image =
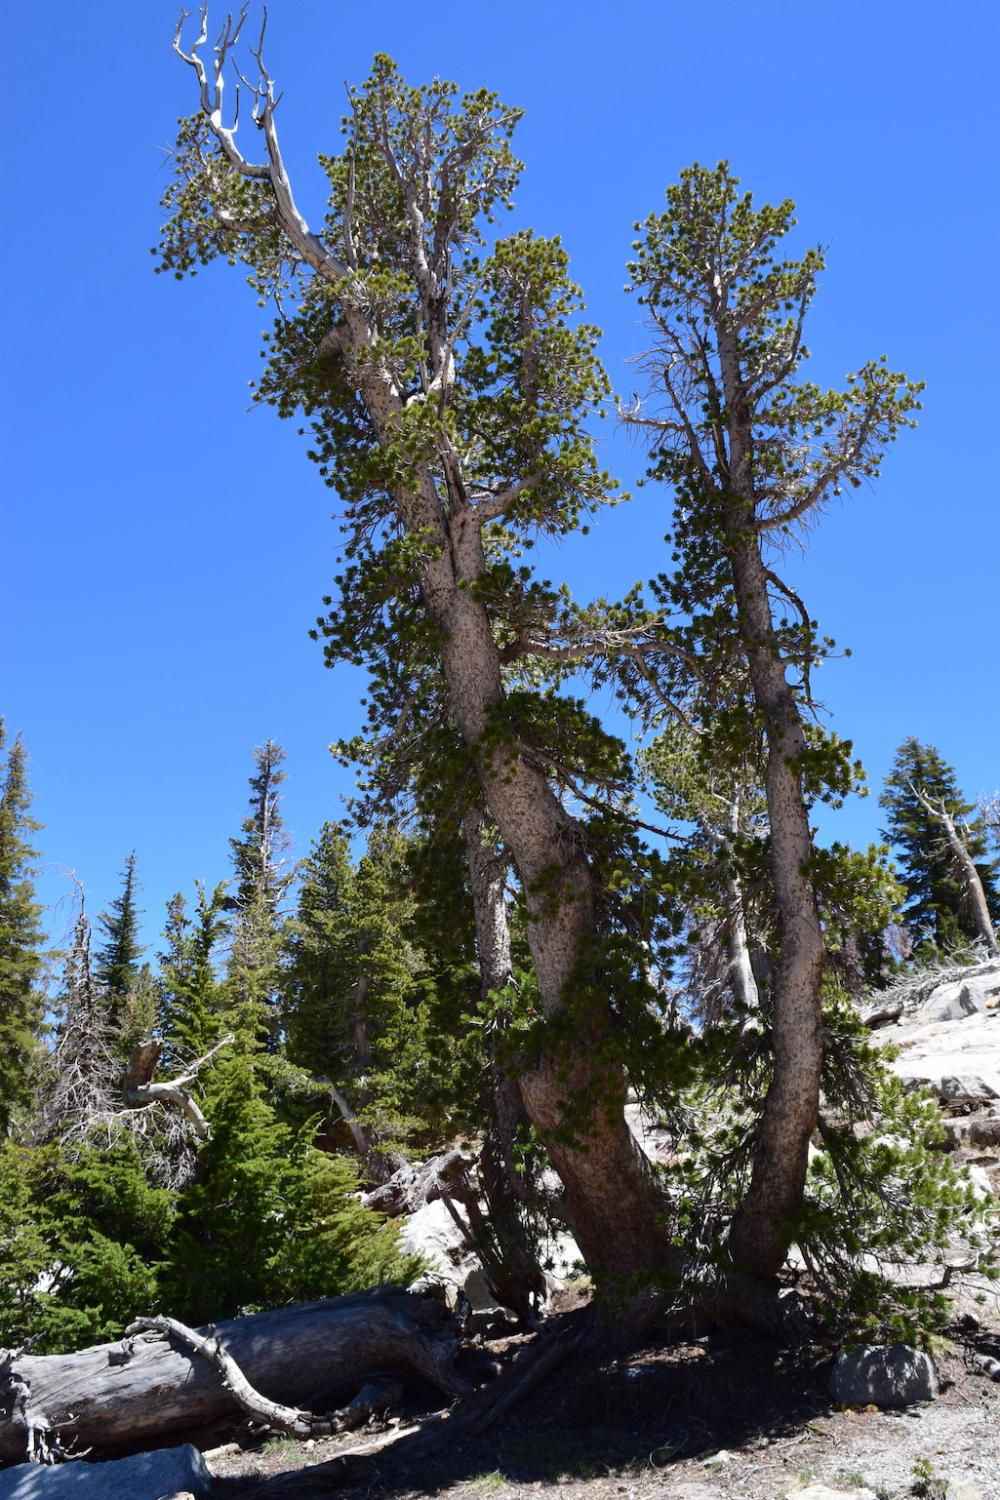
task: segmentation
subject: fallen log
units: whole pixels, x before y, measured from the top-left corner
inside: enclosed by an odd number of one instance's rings
[[[133,1333],[119,1341],[64,1355],[9,1354],[0,1358],[0,1459],[8,1461],[90,1448],[96,1451],[161,1443],[168,1436],[243,1415],[243,1409],[210,1360],[156,1330]],[[458,1330],[442,1304],[389,1285],[337,1299],[261,1313],[198,1331],[207,1339],[217,1340],[256,1391],[280,1403],[300,1402],[310,1407],[362,1388],[371,1374],[392,1371],[420,1379],[451,1398],[471,1389],[454,1367]]]
[[[252,1386],[215,1329],[204,1335],[175,1319],[158,1315],[136,1319],[125,1331],[126,1338],[141,1332],[157,1332],[182,1347],[202,1356],[218,1370],[223,1386],[230,1391],[243,1411],[257,1423],[270,1430],[304,1438],[333,1435],[361,1425],[371,1416],[399,1404],[402,1398],[402,1386],[396,1381],[367,1382],[351,1403],[340,1411],[318,1414],[272,1400]]]

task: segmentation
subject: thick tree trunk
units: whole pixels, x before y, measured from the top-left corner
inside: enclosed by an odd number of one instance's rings
[[[579,825],[560,803],[540,769],[509,734],[490,744],[501,718],[503,691],[499,655],[486,613],[468,586],[485,571],[479,530],[466,524],[448,555],[458,562],[458,575],[440,595],[436,575],[424,590],[444,630],[443,655],[453,717],[466,743],[474,750],[486,804],[512,856],[525,893],[529,923],[528,936],[544,1012],[550,1018],[572,1010],[572,1043],[559,1058],[547,1052],[518,1080],[528,1116],[539,1131],[563,1185],[568,1221],[589,1268],[595,1272],[625,1277],[663,1267],[669,1250],[659,1218],[662,1208],[649,1167],[624,1121],[627,1085],[622,1067],[601,1054],[609,1031],[605,1004],[587,989],[588,948],[596,940],[596,892]],[[566,1124],[572,1115],[572,1139]]]
[[[480,518],[462,495],[450,495],[447,510],[430,467],[416,464],[409,484],[395,495],[399,518],[409,534],[436,545],[421,567],[420,584],[425,605],[438,630],[451,719],[472,755],[486,805],[510,853],[525,894],[529,924],[528,938],[545,1015],[554,1019],[571,1008],[573,1043],[557,1056],[546,1052],[519,1080],[524,1104],[563,1183],[568,1220],[590,1270],[625,1278],[662,1267],[669,1256],[668,1238],[661,1222],[662,1204],[650,1168],[625,1124],[626,1082],[623,1069],[605,1054],[610,1021],[605,1003],[584,990],[589,946],[596,940],[596,891],[580,825],[564,808],[539,765],[503,721],[505,695],[500,654],[487,611],[474,589],[486,573]],[[354,374],[380,439],[391,443],[403,406],[387,372],[379,367],[364,311],[347,307],[345,342],[358,353]]]
[[[0,1357],[0,1459],[23,1460],[31,1450],[31,1432],[57,1433],[60,1446],[104,1450],[161,1442],[170,1435],[239,1416],[243,1410],[209,1361],[158,1336],[142,1335],[64,1355]],[[313,1409],[334,1407],[343,1396],[354,1395],[371,1372],[391,1370],[409,1374],[453,1397],[469,1389],[453,1368],[457,1334],[446,1310],[433,1300],[409,1296],[397,1288],[378,1288],[350,1296],[220,1323],[214,1332],[256,1390],[282,1403],[299,1402]]]

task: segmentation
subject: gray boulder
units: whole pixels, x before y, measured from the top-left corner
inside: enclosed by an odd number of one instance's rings
[[[985,1104],[1000,1097],[993,1088],[977,1075],[966,1074],[958,1076],[953,1075],[942,1077],[937,1087],[938,1098],[947,1105],[958,1106],[972,1106]]]
[[[157,1500],[184,1492],[197,1496],[208,1495],[212,1477],[200,1452],[190,1444],[99,1463],[77,1461],[51,1466],[24,1464],[0,1471],[0,1500]]]
[[[886,1346],[859,1346],[838,1356],[832,1371],[829,1384],[830,1394],[837,1403],[847,1406],[873,1405],[883,1408],[900,1408],[917,1402],[933,1400],[938,1392],[937,1374],[932,1360],[928,1354],[901,1343]]]
[[[972,969],[965,975],[940,985],[932,991],[920,1008],[919,1015],[922,1022],[958,1020],[971,1015],[984,1012],[989,1008],[989,1001],[1000,993],[1000,963],[994,961]]]

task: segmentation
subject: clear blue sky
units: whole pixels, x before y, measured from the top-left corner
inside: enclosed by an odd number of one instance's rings
[[[327,671],[306,633],[335,565],[331,503],[291,426],[247,405],[264,320],[238,274],[222,266],[185,285],[152,274],[164,157],[176,117],[194,110],[193,77],[169,50],[176,9],[164,0],[100,8],[54,1],[11,11],[5,27],[5,109],[4,610],[0,710],[27,738],[45,861],[42,896],[54,904],[68,889],[61,865],[80,873],[96,912],[114,895],[123,858],[136,848],[151,941],[171,891],[228,874],[226,841],[243,815],[251,747],[272,736],[288,749],[287,821],[301,849],[350,788],[325,747],[359,721],[357,678]],[[828,515],[789,566],[820,622],[855,654],[824,669],[824,696],[839,732],[853,737],[876,786],[904,735],[937,743],[971,794],[1000,784],[997,634],[1000,533],[995,485],[997,178],[997,5],[987,0],[946,7],[923,0],[758,0],[701,5],[651,0],[620,6],[586,0],[349,4],[336,0],[272,0],[268,60],[285,92],[280,125],[302,208],[315,221],[323,208],[315,151],[337,149],[344,80],[361,81],[376,50],[389,51],[414,81],[439,73],[472,88],[484,83],[527,111],[516,143],[527,164],[516,220],[564,237],[617,389],[632,386],[626,358],[643,343],[635,306],[621,294],[632,221],[652,210],[683,165],[727,157],[757,197],[796,199],[803,239],[829,246],[829,263],[810,329],[815,378],[832,382],[878,353],[928,384],[920,429],[901,438],[879,483]],[[667,500],[649,490],[548,560],[584,595],[615,592],[660,567]],[[877,835],[875,797],[842,812],[837,833],[861,843]],[[640,453],[609,428],[606,459],[629,485],[641,469]]]

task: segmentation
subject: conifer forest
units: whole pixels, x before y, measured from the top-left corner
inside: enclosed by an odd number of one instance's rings
[[[960,731],[929,744],[918,694],[904,723],[885,702],[879,727],[897,747],[887,773],[868,784],[852,726],[819,691],[853,671],[811,599],[809,560],[832,516],[857,550],[899,448],[919,454],[935,391],[858,329],[850,373],[828,385],[826,289],[836,281],[842,201],[816,224],[732,159],[645,162],[646,197],[619,226],[624,287],[601,303],[627,361],[608,360],[562,237],[530,228],[516,208],[530,172],[531,115],[491,90],[488,45],[476,77],[413,76],[384,51],[344,89],[335,56],[325,112],[301,116],[271,51],[308,46],[294,7],[245,7],[159,26],[178,120],[158,178],[161,233],[145,275],[161,299],[142,336],[151,363],[179,328],[190,341],[183,410],[161,412],[165,444],[213,443],[203,392],[285,432],[282,482],[327,522],[335,562],[322,598],[296,586],[302,640],[345,793],[288,819],[297,761],[276,721],[228,769],[234,815],[206,870],[182,863],[190,812],[171,788],[170,895],[138,837],[111,871],[48,837],[46,748],[8,707],[0,721],[0,1495],[498,1495],[570,1484],[578,1498],[1000,1497],[1000,791],[967,775]],[[222,382],[204,316],[214,306],[262,341],[240,389]],[[615,536],[633,586],[581,591],[566,560]],[[266,614],[268,557],[284,513],[276,495],[244,591],[247,616]],[[959,640],[995,710],[996,648],[965,625]],[[102,734],[131,716],[124,674],[112,666],[100,683]],[[161,694],[164,717],[205,709],[185,666]],[[211,510],[220,453],[191,461],[198,506]],[[960,568],[947,568],[934,608],[962,617]],[[894,662],[934,697],[894,619]],[[200,584],[179,579],[174,610],[195,610]],[[239,618],[207,674],[243,649]],[[941,498],[940,528],[960,527],[958,495]],[[870,838],[845,813],[867,795]],[[324,133],[285,152],[306,117]],[[997,557],[995,524],[972,545]]]

